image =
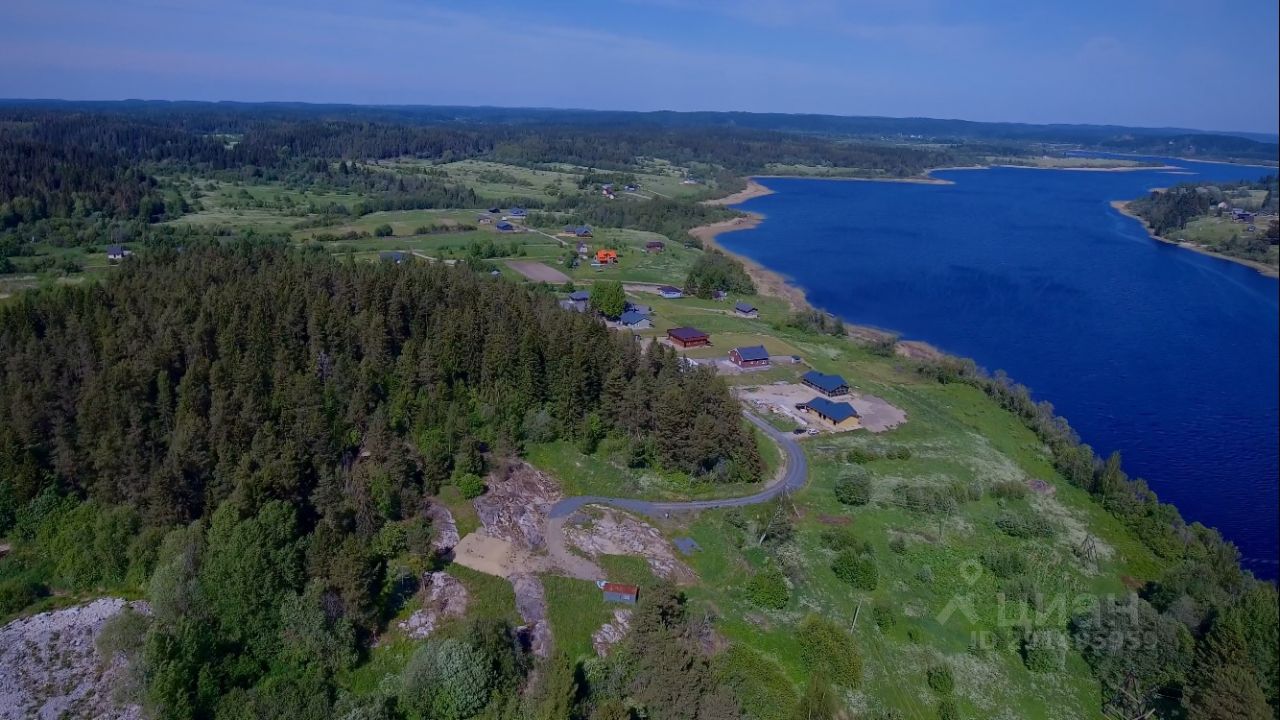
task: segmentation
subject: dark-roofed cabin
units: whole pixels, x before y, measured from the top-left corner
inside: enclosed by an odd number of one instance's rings
[[[689,327],[670,328],[667,332],[668,339],[675,345],[682,348],[687,348],[700,347],[710,345],[709,335],[701,330]]]
[[[737,302],[734,307],[735,313],[743,317],[755,318],[758,317],[758,309],[750,304],[742,302]]]
[[[379,254],[380,260],[398,265],[404,263],[408,258],[408,253],[401,251],[386,251]]]
[[[622,326],[632,329],[647,329],[651,327],[651,323],[647,315],[633,310],[628,310],[622,314],[619,321]]]
[[[756,346],[733,348],[730,352],[730,358],[733,363],[740,367],[767,367],[770,363],[768,351],[762,346]]]
[[[645,247],[645,251],[648,253],[662,253],[665,249],[665,242],[654,240],[646,242]]]
[[[107,259],[110,261],[119,261],[132,254],[130,251],[122,245],[116,244],[114,245],[110,245],[107,250]]]
[[[856,410],[851,404],[844,402],[835,402],[822,397],[816,397],[802,404],[802,409],[817,416],[837,429],[851,429],[859,426],[859,416]]]
[[[588,305],[590,295],[588,291],[579,290],[569,294],[568,299],[574,309],[580,312],[585,312]]]
[[[506,233],[507,232],[515,232],[515,226],[511,223],[505,220],[499,222],[494,225],[498,232]]]
[[[603,599],[607,602],[634,604],[638,601],[639,588],[637,586],[618,583],[602,582],[597,584],[602,591]]]
[[[574,228],[572,233],[578,237],[592,237],[593,233],[591,227],[586,225],[582,225]]]
[[[661,286],[657,288],[658,295],[666,299],[678,299],[683,297],[683,292],[681,289],[671,286]]]
[[[829,375],[814,371],[808,371],[802,377],[802,382],[807,386],[820,392],[829,397],[841,396],[849,393],[848,383],[840,375]]]
[[[509,211],[509,215],[513,217],[519,218],[523,218],[527,216],[527,210],[521,207],[512,207]]]

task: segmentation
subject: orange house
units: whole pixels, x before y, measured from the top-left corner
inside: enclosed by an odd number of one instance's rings
[[[616,250],[608,249],[599,249],[596,254],[596,260],[601,264],[617,263],[618,258],[618,254]]]

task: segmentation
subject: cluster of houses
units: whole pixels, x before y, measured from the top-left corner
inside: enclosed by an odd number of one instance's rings
[[[797,405],[797,409],[814,415],[837,429],[848,429],[857,426],[860,415],[851,403],[830,399],[849,395],[849,385],[841,376],[824,374],[817,371],[809,371],[802,376],[801,382],[821,394],[808,401]]]
[[[496,207],[489,208],[487,212],[478,214],[476,218],[478,225],[493,225],[498,232],[505,233],[519,232],[523,229],[512,222],[522,222],[527,219],[528,211],[524,207],[513,206],[504,213],[502,208]]]

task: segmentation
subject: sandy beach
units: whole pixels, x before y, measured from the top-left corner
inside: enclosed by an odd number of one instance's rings
[[[1145,220],[1128,209],[1128,201],[1111,201],[1111,206],[1122,214],[1139,221],[1152,239],[1209,256],[1247,266],[1266,276],[1273,277],[1280,277],[1280,273],[1276,269],[1262,263],[1218,253],[1196,244],[1185,242],[1180,242],[1163,237],[1155,233]]]
[[[755,198],[774,194],[774,191],[759,183],[753,178],[747,178],[746,187],[742,190],[722,198],[704,201],[704,204],[711,205],[727,206],[741,203]]]

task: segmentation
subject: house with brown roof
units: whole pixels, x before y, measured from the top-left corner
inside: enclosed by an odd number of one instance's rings
[[[709,333],[690,327],[678,327],[667,330],[667,335],[670,342],[675,345],[682,348],[686,348],[700,347],[710,345]]]

